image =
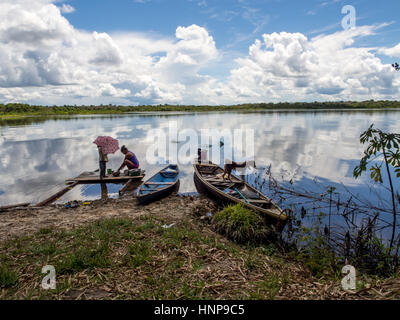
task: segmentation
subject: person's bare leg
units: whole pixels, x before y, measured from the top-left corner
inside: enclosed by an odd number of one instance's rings
[[[136,169],[138,168],[134,163],[129,160],[125,160],[125,162],[124,162],[128,169]]]
[[[119,169],[122,170],[126,167],[125,166],[129,169],[133,169],[135,167],[133,163],[129,160],[124,160],[122,167]]]

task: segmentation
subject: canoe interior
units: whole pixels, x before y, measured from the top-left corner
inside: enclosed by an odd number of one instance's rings
[[[197,188],[200,187],[207,193],[211,193],[214,197],[231,202],[241,203],[254,210],[266,213],[273,218],[280,220],[286,220],[286,216],[280,208],[276,205],[270,199],[254,188],[236,176],[232,174],[230,179],[222,179],[223,169],[216,165],[211,163],[207,164],[195,164],[195,183]],[[196,179],[196,175],[200,176]]]
[[[175,186],[178,181],[179,177],[179,169],[177,165],[170,165],[160,171],[148,180],[142,184],[139,191],[138,196],[144,196],[159,192],[159,191],[170,188]]]

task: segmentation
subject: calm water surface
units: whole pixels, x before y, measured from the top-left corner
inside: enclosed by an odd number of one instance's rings
[[[400,111],[349,111],[333,112],[321,111],[293,112],[269,111],[271,112],[239,113],[232,112],[222,113],[134,114],[118,116],[85,116],[38,118],[4,121],[0,121],[0,206],[24,202],[38,202],[65,186],[65,179],[76,176],[85,171],[92,171],[98,167],[98,151],[93,142],[98,135],[110,135],[135,152],[147,174],[147,179],[164,165],[153,165],[146,161],[146,153],[154,143],[149,135],[150,129],[165,128],[172,121],[177,123],[178,131],[191,128],[199,132],[202,129],[253,129],[255,133],[255,156],[257,165],[262,168],[271,164],[273,173],[278,177],[294,177],[292,185],[304,188],[315,188],[313,182],[316,178],[325,186],[331,185],[336,186],[344,185],[361,196],[371,197],[366,186],[368,179],[367,175],[356,181],[352,176],[353,169],[358,163],[363,154],[363,147],[359,142],[359,135],[372,123],[382,130],[400,133]],[[100,187],[95,185],[76,187],[59,201],[63,202],[73,199],[95,199],[100,197]],[[181,185],[180,192],[196,192],[193,182],[193,170],[191,164],[181,165]],[[122,154],[118,152],[110,157],[109,167],[116,169],[122,160]],[[116,198],[120,185],[109,186],[109,196]],[[378,193],[387,199],[387,193],[382,187],[376,186]],[[178,149],[185,143],[177,141]],[[240,160],[241,156],[236,154],[233,159]]]

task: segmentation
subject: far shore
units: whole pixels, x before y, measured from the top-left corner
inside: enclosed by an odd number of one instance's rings
[[[225,113],[229,112],[250,113],[257,113],[280,112],[282,113],[287,112],[305,113],[306,112],[385,112],[392,111],[399,112],[400,108],[378,108],[370,109],[372,108],[342,109],[333,109],[267,109],[261,110],[255,109],[237,110],[233,109],[227,110],[217,110],[203,111],[199,110],[187,111],[140,111],[118,112],[110,112],[72,113],[64,114],[66,113],[43,114],[29,114],[31,113],[24,114],[0,115],[0,120],[9,120],[27,118],[38,118],[79,116],[116,116],[139,115],[155,115],[162,114],[170,116],[175,115],[198,113]]]
[[[216,106],[206,105],[152,105],[130,106],[107,105],[93,106],[73,106],[69,105],[59,106],[43,106],[13,103],[7,104],[0,104],[0,119],[11,119],[23,117],[37,116],[76,115],[112,115],[120,115],[134,113],[141,113],[145,114],[152,113],[191,112],[252,112],[275,111],[299,112],[310,111],[327,111],[331,112],[338,111],[381,111],[400,110],[400,101],[371,101],[354,102],[350,101],[346,102],[302,102],[290,103],[286,102],[276,103],[261,103],[230,105],[220,105]]]

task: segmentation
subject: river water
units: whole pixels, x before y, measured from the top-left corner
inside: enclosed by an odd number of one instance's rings
[[[65,186],[65,179],[76,176],[85,171],[94,171],[98,166],[98,152],[93,142],[100,134],[114,137],[136,154],[148,178],[164,166],[168,159],[173,162],[178,161],[181,171],[181,193],[196,192],[193,182],[192,153],[200,142],[205,149],[210,148],[209,155],[215,155],[218,148],[221,165],[227,155],[222,153],[234,146],[230,158],[238,161],[251,158],[253,152],[259,174],[270,165],[273,175],[280,179],[291,180],[292,186],[318,192],[315,181],[319,182],[319,187],[336,186],[339,193],[344,191],[340,188],[344,186],[361,197],[388,199],[388,193],[383,186],[368,184],[368,173],[356,181],[351,174],[363,154],[363,147],[359,141],[359,135],[372,124],[387,132],[400,132],[400,112],[395,110],[375,111],[293,111],[193,113],[155,113],[118,115],[62,116],[45,118],[37,117],[15,120],[0,120],[0,206],[25,202],[38,202]],[[101,193],[99,185],[78,186],[58,201],[63,202],[75,199],[98,199]],[[118,152],[109,156],[108,168],[116,169],[122,161],[122,154]],[[229,139],[217,136],[224,130],[226,134],[238,132],[240,137],[231,144]],[[109,197],[116,197],[121,185],[109,185]],[[155,146],[163,143],[163,137],[167,142],[167,152],[155,151]],[[215,141],[199,140],[208,129]],[[171,130],[177,130],[177,135],[171,137]]]

